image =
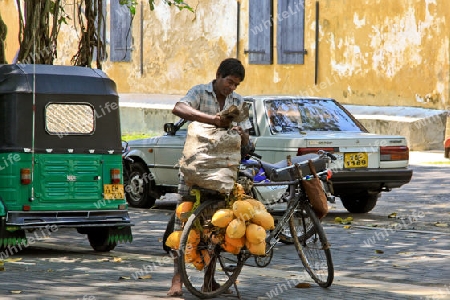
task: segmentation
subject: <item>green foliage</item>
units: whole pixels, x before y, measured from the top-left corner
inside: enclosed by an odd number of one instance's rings
[[[171,6],[173,5],[181,10],[183,9],[187,9],[192,12],[193,10],[191,7],[182,0],[163,0],[167,5]],[[150,9],[153,10],[154,10],[154,4],[155,0],[149,0]]]
[[[123,134],[121,138],[124,141],[128,141],[140,139],[143,139],[160,135],[161,133],[154,132],[151,132],[147,133],[141,133],[127,134]]]
[[[182,0],[161,0],[166,4],[170,6],[174,6],[181,10],[186,9],[192,12],[193,12],[193,9],[187,4]],[[134,16],[136,12],[136,8],[138,4],[138,0],[119,0],[120,5],[126,5],[128,9],[129,9],[132,16]],[[155,7],[154,4],[155,4],[155,0],[148,0],[149,5],[151,10],[153,11]]]
[[[131,15],[134,16],[136,12],[136,7],[138,3],[137,0],[119,0],[119,4],[124,5],[126,5],[130,11]]]

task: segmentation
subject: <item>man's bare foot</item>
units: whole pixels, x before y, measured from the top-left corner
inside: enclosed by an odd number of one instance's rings
[[[167,293],[168,296],[182,296],[182,285],[181,278],[180,274],[175,274],[172,279],[172,285],[170,289]]]

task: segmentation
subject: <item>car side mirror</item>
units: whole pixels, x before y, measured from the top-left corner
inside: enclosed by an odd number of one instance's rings
[[[167,134],[168,135],[175,135],[176,131],[176,129],[174,123],[165,123],[164,126],[164,130]]]

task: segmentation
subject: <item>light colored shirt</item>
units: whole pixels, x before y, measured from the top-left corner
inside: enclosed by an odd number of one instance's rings
[[[213,81],[207,84],[200,84],[195,86],[190,89],[184,97],[179,100],[179,102],[185,103],[194,108],[198,110],[207,114],[214,115],[220,112],[220,106],[217,100],[216,95],[213,89]],[[232,105],[240,107],[244,101],[242,97],[238,93],[233,92],[226,97],[225,102],[223,109],[228,109]],[[238,124],[232,124],[239,126],[245,130],[251,128],[251,124],[248,118],[242,122]]]

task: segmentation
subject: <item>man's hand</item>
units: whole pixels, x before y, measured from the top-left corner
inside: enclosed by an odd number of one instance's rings
[[[228,117],[228,116],[218,114],[215,116],[214,125],[220,128],[230,128],[233,118]]]

